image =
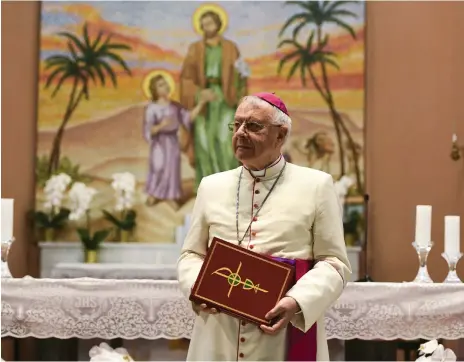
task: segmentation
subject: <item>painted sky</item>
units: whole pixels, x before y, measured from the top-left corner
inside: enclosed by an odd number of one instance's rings
[[[158,45],[165,49],[173,50],[183,55],[186,51],[188,44],[199,39],[192,26],[192,15],[201,2],[191,1],[104,1],[55,2],[44,1],[42,7],[42,34],[47,35],[63,30],[69,26],[83,23],[85,15],[64,11],[66,6],[72,4],[87,5],[95,9],[103,20],[117,24],[125,27],[133,32],[137,32],[144,40]],[[228,1],[224,2],[216,2],[226,10],[229,16],[228,25],[225,36],[235,41],[244,57],[253,58],[274,52],[279,41],[278,34],[283,23],[292,15],[300,11],[299,6],[287,5],[280,1]],[[347,18],[346,21],[356,27],[364,25],[364,2],[344,6],[358,15],[357,19]],[[331,30],[328,25],[327,30]]]

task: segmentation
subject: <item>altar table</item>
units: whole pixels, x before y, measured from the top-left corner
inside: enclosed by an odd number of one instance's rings
[[[190,338],[194,322],[194,316],[189,302],[180,292],[177,281],[145,280],[106,280],[86,278],[72,279],[37,279],[27,277],[15,279],[2,279],[1,287],[1,333],[2,337],[69,338],[89,339],[94,338],[110,339],[119,338],[129,340],[142,338],[150,340]],[[349,283],[339,299],[326,313],[327,338],[344,340],[357,339],[371,340],[418,339],[430,339],[441,338],[449,340],[464,338],[464,284],[368,283]]]
[[[177,280],[177,264],[172,264],[124,263],[126,264],[118,263],[57,263],[51,270],[50,277],[56,279],[84,278],[87,277],[99,279],[140,279],[163,280]]]

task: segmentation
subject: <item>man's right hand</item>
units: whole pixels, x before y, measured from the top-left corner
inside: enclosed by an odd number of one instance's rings
[[[203,303],[201,304],[197,304],[193,302],[192,301],[192,306],[195,313],[198,314],[201,312],[207,313],[210,314],[217,314],[218,312],[216,308],[208,308],[208,306],[207,305]]]

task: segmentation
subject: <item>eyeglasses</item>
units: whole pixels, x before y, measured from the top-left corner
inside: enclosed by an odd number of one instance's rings
[[[233,122],[228,124],[229,130],[235,133],[236,132],[243,126],[245,131],[248,133],[256,133],[267,127],[271,127],[275,126],[279,127],[281,125],[265,124],[251,121],[249,122]]]

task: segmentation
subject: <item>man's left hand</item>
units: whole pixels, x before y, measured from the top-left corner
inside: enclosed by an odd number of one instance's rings
[[[281,330],[285,328],[294,316],[300,309],[296,300],[290,297],[285,297],[279,301],[273,309],[266,314],[265,318],[269,320],[276,319],[278,320],[274,325],[270,326],[262,325],[260,327],[266,334],[275,335]]]

